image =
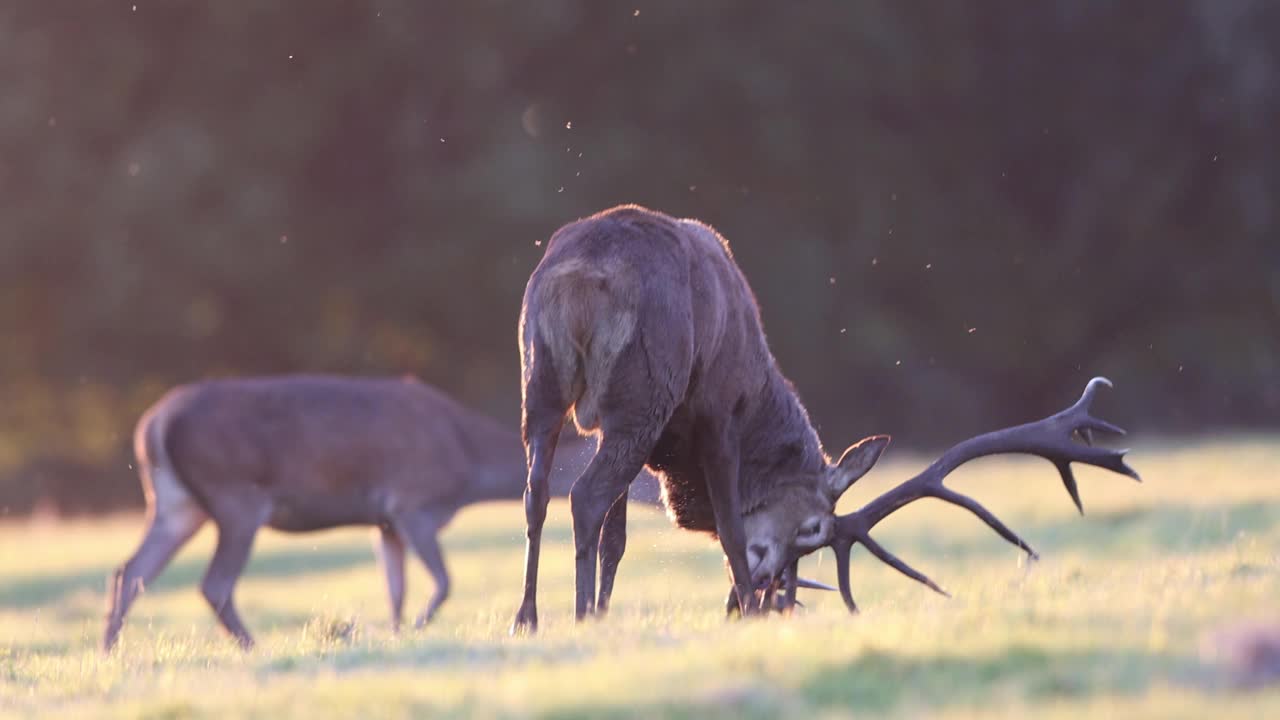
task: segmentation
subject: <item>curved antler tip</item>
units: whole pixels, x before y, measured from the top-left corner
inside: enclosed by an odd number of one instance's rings
[[[1109,388],[1113,387],[1113,383],[1105,377],[1101,376],[1096,376],[1089,380],[1078,404],[1086,407],[1096,393],[1098,387],[1105,386]]]

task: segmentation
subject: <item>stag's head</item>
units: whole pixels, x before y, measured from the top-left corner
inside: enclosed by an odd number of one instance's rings
[[[866,438],[847,449],[838,460],[825,463],[817,473],[776,483],[770,495],[744,516],[747,556],[753,585],[760,587],[778,578],[790,562],[819,548],[830,544],[836,531],[836,504],[845,491],[873,467],[889,443],[889,436],[878,435]]]
[[[844,491],[873,466],[888,443],[888,436],[872,436],[849,448],[839,460],[829,464],[808,484],[806,493],[790,485],[745,519],[750,569],[755,587],[770,586],[792,562],[820,547],[830,546],[836,554],[839,589],[848,609],[857,611],[850,587],[849,558],[853,545],[862,544],[873,556],[939,593],[946,594],[936,583],[878,544],[870,535],[871,528],[894,511],[922,497],[932,497],[968,510],[1008,541],[1035,558],[1036,554],[1024,540],[976,500],[944,486],[943,481],[958,466],[981,456],[1012,453],[1036,455],[1053,462],[1074,505],[1084,513],[1071,463],[1083,463],[1139,479],[1138,473],[1124,462],[1125,450],[1114,450],[1093,446],[1093,432],[1124,435],[1122,428],[1090,415],[1090,406],[1099,388],[1112,385],[1105,377],[1091,379],[1079,400],[1065,410],[1035,422],[988,432],[956,444],[918,475],[890,489],[858,510],[841,516],[834,513],[835,504]]]

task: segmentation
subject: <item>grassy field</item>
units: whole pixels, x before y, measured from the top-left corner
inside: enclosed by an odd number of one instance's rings
[[[207,527],[135,605],[116,655],[99,654],[105,576],[131,552],[141,532],[140,517],[70,524],[38,523],[0,526],[0,715],[23,717],[620,717],[1160,717],[1280,717],[1280,689],[1239,688],[1217,657],[1214,632],[1240,619],[1280,619],[1280,438],[1255,438],[1195,444],[1143,444],[1130,456],[1145,484],[1085,468],[1078,471],[1087,516],[1079,517],[1047,462],[990,459],[962,469],[952,483],[984,501],[1039,549],[1044,559],[1030,567],[975,518],[958,509],[926,500],[890,519],[876,532],[880,540],[953,592],[950,600],[934,595],[855,550],[854,589],[864,613],[850,618],[836,594],[802,593],[808,607],[792,618],[726,623],[721,611],[725,582],[718,550],[703,538],[675,530],[657,513],[636,507],[611,616],[579,626],[572,622],[572,553],[566,505],[553,504],[543,556],[540,635],[510,639],[505,632],[516,607],[522,562],[523,513],[516,503],[490,505],[460,514],[444,537],[455,593],[429,629],[395,636],[389,630],[384,592],[365,530],[297,536],[263,532],[236,599],[260,646],[244,655],[220,632],[196,587],[211,552],[213,531]],[[849,494],[863,500],[920,466],[894,454]],[[427,599],[428,579],[416,564],[410,577],[411,614]],[[803,562],[805,574],[835,583],[830,553]]]

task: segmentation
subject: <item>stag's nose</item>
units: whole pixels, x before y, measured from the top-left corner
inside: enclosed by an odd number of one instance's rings
[[[773,571],[768,561],[771,548],[768,544],[754,543],[748,546],[748,566],[753,587],[768,583],[773,577]]]

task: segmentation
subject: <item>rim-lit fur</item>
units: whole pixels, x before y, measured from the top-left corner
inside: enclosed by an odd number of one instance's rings
[[[518,331],[522,358],[523,424],[530,468],[526,509],[529,531],[524,598],[514,628],[536,627],[536,576],[545,498],[540,485],[562,423],[570,414],[581,432],[600,435],[600,451],[571,494],[578,559],[577,616],[594,612],[594,557],[591,539],[604,527],[609,509],[638,469],[646,465],[661,477],[667,510],[679,526],[716,535],[723,544],[736,586],[744,591],[780,574],[796,546],[824,540],[819,533],[830,533],[834,499],[852,480],[826,456],[797,394],[779,370],[765,339],[755,298],[723,238],[705,224],[629,205],[617,207],[564,226],[554,234],[526,289]]]

